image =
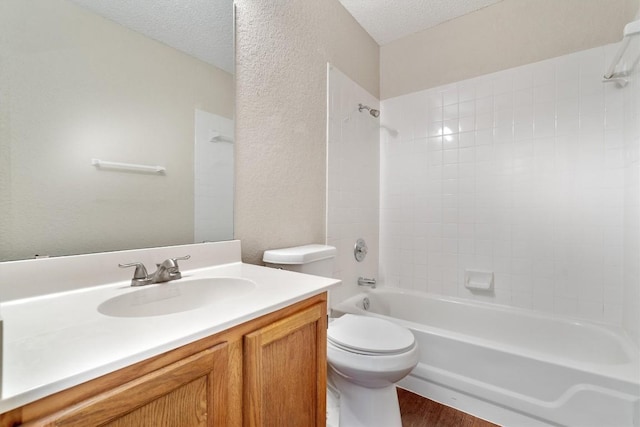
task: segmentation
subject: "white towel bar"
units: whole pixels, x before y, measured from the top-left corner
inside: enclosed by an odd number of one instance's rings
[[[152,165],[145,165],[128,163],[105,161],[95,158],[91,160],[91,164],[99,168],[107,168],[129,170],[145,172],[151,172],[161,174],[166,172],[166,168],[162,166]]]

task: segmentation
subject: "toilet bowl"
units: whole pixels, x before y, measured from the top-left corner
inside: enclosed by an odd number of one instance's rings
[[[347,314],[329,323],[327,349],[328,373],[328,381],[340,394],[340,427],[402,427],[395,383],[406,376],[418,363],[419,351],[413,335],[409,330],[384,319]]]
[[[400,414],[395,383],[407,375],[418,363],[418,348],[412,333],[407,329],[383,319],[346,314],[328,324],[327,337],[328,383],[339,392],[339,426],[344,427],[401,427]],[[266,266],[303,273],[331,277],[336,251],[335,247],[317,244],[264,251],[263,259]]]

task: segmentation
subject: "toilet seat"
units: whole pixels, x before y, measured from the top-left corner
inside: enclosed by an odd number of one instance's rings
[[[404,353],[415,347],[415,338],[409,330],[387,320],[374,317],[346,314],[330,323],[327,333],[327,337],[330,344],[345,351],[353,353],[374,356],[386,356]]]

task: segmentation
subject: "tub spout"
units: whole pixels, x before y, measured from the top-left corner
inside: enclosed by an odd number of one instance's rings
[[[359,277],[358,280],[358,285],[361,286],[368,286],[372,288],[376,288],[376,279],[374,278],[369,278]]]

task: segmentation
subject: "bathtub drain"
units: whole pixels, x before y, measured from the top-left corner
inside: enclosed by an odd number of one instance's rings
[[[365,297],[363,300],[363,309],[365,310],[369,310],[370,306],[370,301],[368,297]]]

